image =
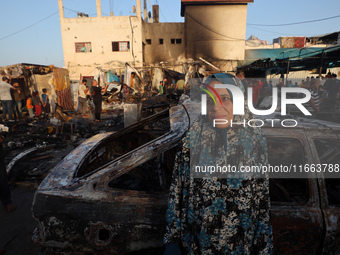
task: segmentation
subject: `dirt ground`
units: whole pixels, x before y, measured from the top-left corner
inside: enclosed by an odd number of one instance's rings
[[[4,207],[0,206],[0,250],[0,254],[13,255],[35,255],[39,254],[39,247],[33,243],[31,239],[33,231],[37,225],[37,222],[33,219],[31,211],[31,207],[33,200],[35,189],[31,187],[23,187],[17,186],[11,188],[12,194],[12,198],[13,202],[17,205],[17,210],[11,213],[7,212]],[[1,253],[4,248],[5,250]]]

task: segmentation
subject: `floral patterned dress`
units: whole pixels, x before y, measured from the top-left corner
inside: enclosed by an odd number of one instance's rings
[[[270,207],[269,190],[269,181],[267,176],[258,179],[255,175],[238,174],[237,178],[220,178],[209,176],[202,178],[193,178],[190,169],[190,159],[194,154],[190,154],[190,149],[196,151],[200,164],[208,164],[212,162],[227,163],[235,165],[239,168],[243,165],[254,165],[267,164],[267,153],[266,140],[258,128],[242,127],[230,128],[222,134],[198,119],[183,140],[183,149],[177,154],[175,163],[166,216],[167,224],[166,233],[164,239],[164,244],[179,243],[183,254],[268,254],[272,254],[272,231],[269,211]],[[220,143],[223,141],[216,156],[212,156],[211,149],[216,144]],[[248,115],[241,118],[249,118]]]

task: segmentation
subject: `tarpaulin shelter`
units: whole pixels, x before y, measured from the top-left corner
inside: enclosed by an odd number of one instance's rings
[[[258,71],[262,72],[269,71],[278,74],[280,73],[285,74],[291,71],[311,70],[315,69],[320,70],[320,73],[325,73],[328,68],[340,67],[340,45],[330,47],[326,47],[294,48],[266,49],[252,49],[246,50],[245,59],[244,61],[239,61],[239,68],[247,72],[251,72]]]
[[[19,64],[13,65],[8,66],[0,67],[0,77],[6,76],[10,79],[10,83],[18,82],[21,90],[25,97],[29,95],[34,91],[38,91],[41,95],[43,87],[47,89],[47,93],[49,96],[50,100],[54,100],[64,109],[73,109],[72,97],[70,84],[69,73],[68,69],[60,68],[56,67],[52,65],[48,66],[32,64],[23,63]]]

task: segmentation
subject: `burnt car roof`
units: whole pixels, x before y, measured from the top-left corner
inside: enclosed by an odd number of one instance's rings
[[[176,106],[149,117],[132,125],[117,132],[101,133],[94,136],[84,142],[65,157],[50,173],[39,186],[38,191],[64,187],[71,187],[78,184],[89,177],[94,178],[99,177],[109,170],[111,175],[118,174],[124,170],[125,172],[132,168],[130,166],[141,164],[167,149],[176,146],[189,127],[190,119],[187,111],[193,111],[193,108],[197,110],[197,104],[187,103],[186,104]],[[82,164],[84,160],[94,149],[98,148],[106,141],[116,139],[124,134],[132,133],[147,124],[168,116],[170,123],[170,129],[162,135],[116,158],[100,167],[95,171],[89,173],[82,176],[77,176],[77,171]]]

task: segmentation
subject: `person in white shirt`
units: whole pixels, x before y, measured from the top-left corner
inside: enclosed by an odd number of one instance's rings
[[[0,82],[0,94],[1,102],[3,109],[3,120],[6,120],[6,114],[8,114],[9,118],[10,121],[14,121],[12,114],[12,99],[10,91],[11,89],[16,90],[17,90],[20,95],[20,90],[17,88],[8,83],[9,81],[10,80],[6,77],[2,77],[2,82]]]
[[[87,111],[86,94],[86,92],[85,94],[87,80],[85,79],[83,79],[82,82],[79,87],[78,93],[79,111],[82,114],[86,117],[85,115]]]

